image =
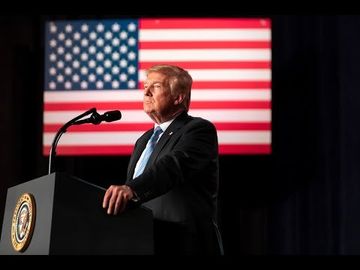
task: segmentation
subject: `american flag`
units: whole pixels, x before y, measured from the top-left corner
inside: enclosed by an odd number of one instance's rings
[[[190,115],[203,117],[213,122],[218,130],[219,146],[220,154],[271,154],[271,21],[266,18],[252,19],[226,18],[140,18],[142,19],[72,20],[46,22],[45,55],[44,111],[43,155],[48,155],[54,136],[60,127],[74,117],[93,107],[100,113],[110,110],[119,110],[123,113],[120,121],[98,125],[87,124],[70,127],[60,140],[57,149],[58,155],[127,155],[131,153],[135,141],[145,131],[153,126],[151,119],[142,111],[142,92],[146,69],[155,64],[172,64],[180,66],[188,70],[194,80],[191,97]]]

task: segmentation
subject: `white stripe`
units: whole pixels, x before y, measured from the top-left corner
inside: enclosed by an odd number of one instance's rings
[[[160,50],[150,49],[143,49],[139,51],[139,62],[146,61],[213,61],[271,61],[271,49],[164,49]]]
[[[111,145],[133,145],[140,136],[145,132],[140,131],[138,132],[69,132],[64,134],[59,142],[58,146],[75,146],[98,145],[102,146]],[[218,131],[219,144],[270,144],[271,140],[271,133],[268,131]],[[44,145],[46,146],[50,146],[55,135],[55,133],[45,133],[43,137]]]
[[[155,29],[140,29],[139,34],[139,38],[140,42],[145,41],[271,41],[271,29],[223,29]]]
[[[107,90],[101,91],[96,91],[91,90],[87,91],[44,91],[44,101],[49,104],[62,103],[94,102],[135,102],[137,101],[142,103],[143,95],[142,90],[123,90],[111,91]],[[199,90],[194,88],[191,92],[191,101],[217,101],[215,100],[223,101],[227,100],[232,101],[241,100],[245,101],[256,100],[265,100],[263,101],[271,100],[271,89],[254,89],[256,90],[248,89],[208,89],[210,90],[203,89]]]
[[[196,70],[188,70],[192,77],[194,81],[233,81],[250,80],[259,81],[257,80],[264,81],[271,81],[271,73],[270,69],[214,69],[208,70],[198,69]],[[139,71],[140,80],[145,81],[146,77],[145,71]]]
[[[44,91],[44,103],[53,103],[62,102],[66,103],[85,102],[89,102],[96,101],[100,102],[104,101],[108,102],[113,101],[142,101],[143,96],[143,92],[139,90],[107,90],[103,91],[90,90],[86,91]]]
[[[209,120],[215,122],[271,122],[271,109],[214,109],[210,110],[202,109],[193,109],[188,112],[194,116],[198,116]],[[72,119],[77,116],[83,113],[83,111],[50,111],[44,113],[44,124],[64,124]],[[152,120],[141,110],[122,110],[122,117],[120,121],[123,123],[152,123]],[[98,111],[101,115],[104,111]]]

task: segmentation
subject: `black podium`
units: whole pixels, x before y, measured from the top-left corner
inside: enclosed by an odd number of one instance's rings
[[[80,254],[143,255],[153,254],[153,218],[151,210],[141,207],[130,209],[119,215],[115,216],[107,215],[101,205],[105,189],[75,177],[60,173],[53,173],[10,188],[7,192],[6,204],[0,242],[0,254],[18,255],[25,254],[51,255],[56,254]],[[21,251],[15,250],[13,240],[14,221],[20,218],[20,214],[14,214],[18,204],[19,198],[24,194],[31,194],[34,204],[33,229],[26,249]]]

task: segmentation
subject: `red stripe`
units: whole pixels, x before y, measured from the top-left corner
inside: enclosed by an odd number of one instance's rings
[[[222,154],[271,154],[271,145],[219,145],[219,153]]]
[[[130,155],[133,150],[133,146],[120,146],[116,145],[114,146],[58,146],[57,151],[57,155],[68,155],[72,156],[87,155]],[[222,154],[271,154],[271,145],[219,145],[219,153]],[[49,156],[50,146],[43,147],[43,154],[46,156]]]
[[[171,29],[184,29],[207,28],[271,28],[271,23],[270,19],[237,19],[223,18],[215,19],[197,18],[193,19],[183,18],[164,18],[160,19],[139,19],[139,29],[160,29],[164,28]]]
[[[58,146],[56,150],[58,156],[59,155],[77,156],[84,155],[97,155],[95,156],[104,155],[129,155],[132,153],[133,149],[133,145],[125,145],[121,146],[117,145],[113,146],[94,146],[90,145],[88,146]],[[45,156],[49,156],[50,146],[47,146],[43,147],[43,153]]]
[[[82,110],[86,110],[92,107],[96,107],[98,111],[99,110],[113,110],[117,109],[126,110],[142,110],[143,106],[141,102],[118,102],[115,107],[113,103],[108,103],[104,102],[100,103],[93,103],[52,103],[44,105],[46,111],[61,111]],[[192,101],[189,109],[267,109],[271,108],[271,101]]]
[[[148,69],[154,65],[161,64],[167,63],[166,64],[182,66],[185,69],[234,69],[243,68],[247,69],[249,68],[260,69],[271,69],[271,61],[238,61],[224,62],[218,61],[210,62],[212,61],[206,62],[188,62],[190,61],[182,62],[161,61],[159,62],[139,62],[139,69]]]
[[[100,125],[86,124],[78,126],[72,126],[68,128],[68,132],[101,132],[124,131],[145,131],[153,127],[152,123],[136,123],[131,124],[125,123],[104,123]],[[228,122],[215,122],[214,124],[218,131],[223,130],[271,130],[271,123],[268,122],[264,123],[255,123],[257,122],[246,123],[234,122],[236,123]],[[45,124],[44,127],[44,132],[57,132],[62,125],[60,124]]]
[[[164,41],[158,42],[151,42],[143,41],[139,43],[139,49],[214,49],[214,48],[218,49],[225,48],[223,49],[244,48],[249,48],[253,49],[262,48],[271,48],[271,41],[184,41],[162,42]]]
[[[201,90],[202,89],[225,89],[223,88],[232,89],[243,89],[241,88],[247,89],[251,88],[258,89],[271,88],[271,81],[216,81],[212,82],[206,81],[194,81],[192,88],[193,89]],[[139,82],[139,88],[143,90],[143,82]]]

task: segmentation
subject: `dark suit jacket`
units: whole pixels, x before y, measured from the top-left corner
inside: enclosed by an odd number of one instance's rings
[[[219,173],[218,162],[218,143],[216,129],[212,123],[201,118],[192,117],[184,112],[175,119],[160,138],[154,150],[142,175],[132,179],[135,167],[154,129],[152,129],[143,134],[137,141],[132,155],[129,164],[126,184],[134,190],[140,200],[138,201],[153,211],[155,221],[154,226],[161,227],[163,232],[167,228],[174,228],[179,237],[178,242],[183,240],[187,243],[177,244],[190,252],[189,248],[199,247],[194,252],[203,252],[212,253],[218,249],[217,236],[215,230],[216,224],[218,184]],[[163,236],[163,238],[174,236],[174,232],[169,229],[168,236]],[[155,241],[162,241],[157,239],[155,227]],[[168,251],[171,247],[163,247]],[[171,239],[175,246],[176,240]],[[169,240],[168,242],[163,245],[170,245]]]

